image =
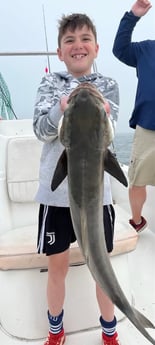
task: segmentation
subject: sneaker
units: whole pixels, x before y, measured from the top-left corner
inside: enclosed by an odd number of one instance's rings
[[[65,339],[64,328],[60,333],[56,334],[51,334],[53,333],[49,332],[47,339],[44,344],[45,345],[63,345],[65,341]]]
[[[120,343],[118,339],[118,335],[117,331],[113,336],[109,336],[105,335],[102,331],[102,335],[103,345],[120,345]]]
[[[147,226],[147,222],[144,217],[141,216],[141,223],[140,224],[136,224],[133,220],[134,219],[130,219],[129,222],[131,226],[135,229],[137,233],[139,233],[144,230]]]

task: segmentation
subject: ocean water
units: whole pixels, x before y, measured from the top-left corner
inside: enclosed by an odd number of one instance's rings
[[[132,143],[133,139],[134,131],[133,132],[125,133],[116,133],[115,138],[113,143],[114,147],[114,149],[116,156],[120,163],[128,165],[130,160],[131,151]]]

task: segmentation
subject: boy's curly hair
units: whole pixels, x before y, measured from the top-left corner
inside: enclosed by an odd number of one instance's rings
[[[85,25],[91,30],[95,38],[96,43],[97,41],[97,35],[96,28],[91,19],[85,14],[78,13],[74,13],[72,14],[67,16],[63,15],[61,19],[57,22],[59,23],[58,30],[58,47],[60,48],[61,43],[61,39],[68,29],[73,32],[77,29],[75,28],[81,28]]]

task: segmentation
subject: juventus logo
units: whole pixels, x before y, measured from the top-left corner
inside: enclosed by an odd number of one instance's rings
[[[50,232],[52,233],[47,232],[46,235],[46,237],[49,237],[48,244],[51,245],[55,243],[55,232]]]

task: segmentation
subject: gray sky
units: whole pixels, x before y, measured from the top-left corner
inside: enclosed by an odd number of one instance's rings
[[[128,121],[134,104],[136,85],[136,79],[135,70],[120,63],[112,54],[112,48],[113,42],[119,22],[125,11],[129,11],[134,1],[126,0],[112,0],[104,1],[98,0],[94,1],[82,0],[75,1],[71,0],[58,0],[54,1],[50,0],[0,0],[0,7],[1,18],[0,23],[0,51],[41,51],[46,50],[42,5],[44,5],[48,46],[50,51],[56,51],[57,45],[57,23],[63,14],[69,14],[75,12],[85,13],[90,16],[96,26],[98,34],[98,42],[100,46],[99,54],[96,61],[99,73],[115,78],[119,84],[120,92],[120,111],[117,132],[129,132]],[[0,57],[0,70],[9,88],[15,112],[19,118],[31,118],[33,115],[33,109],[37,88],[44,73],[44,70],[47,64],[47,57]],[[133,35],[133,40],[155,39],[155,1],[152,2],[153,7],[145,17],[138,23]],[[51,57],[50,60],[51,71],[57,71],[65,69],[64,63],[58,61],[58,57]]]

